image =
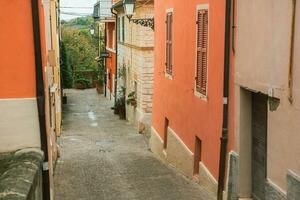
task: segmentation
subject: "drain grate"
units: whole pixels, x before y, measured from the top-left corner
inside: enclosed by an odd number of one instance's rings
[[[99,152],[102,153],[108,153],[112,152],[112,150],[104,149],[99,149]]]

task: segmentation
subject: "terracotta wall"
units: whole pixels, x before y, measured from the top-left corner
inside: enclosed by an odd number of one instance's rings
[[[32,28],[31,3],[28,1],[10,0],[12,1],[0,1],[1,10],[0,15],[1,30],[0,39],[1,44],[0,49],[0,98],[30,98],[35,97],[35,73],[34,52]]]
[[[223,90],[224,45],[225,11],[225,1],[211,0],[192,0],[188,3],[184,3],[180,0],[166,0],[164,1],[155,1],[155,60],[153,114],[153,127],[159,134],[162,139],[164,136],[164,120],[166,116],[169,120],[169,125],[190,150],[194,153],[195,145],[195,136],[198,136],[202,141],[202,161],[217,181],[218,173],[220,139],[222,128]],[[201,99],[194,94],[195,81],[196,53],[196,7],[200,4],[209,4],[209,37],[208,80],[208,91],[207,100]],[[171,80],[165,77],[165,30],[166,10],[173,7],[173,46],[173,79]],[[230,125],[229,148],[233,149],[233,105],[231,101],[230,108]],[[231,79],[230,97],[233,99],[233,80]],[[232,67],[230,77],[233,78],[233,69]]]

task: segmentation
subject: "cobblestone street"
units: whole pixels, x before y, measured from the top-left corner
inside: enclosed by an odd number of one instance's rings
[[[56,164],[55,173],[55,199],[60,200],[126,200],[144,200],[148,199],[155,200],[207,200],[212,199],[211,194],[197,184],[176,172],[172,167],[165,164],[150,152],[143,136],[138,134],[134,127],[126,121],[119,120],[118,116],[115,116],[110,108],[112,106],[108,100],[103,97],[98,95],[94,89],[89,90],[66,90],[68,98],[68,104],[64,106],[63,127],[62,135],[59,139],[59,143],[61,150],[61,156]]]

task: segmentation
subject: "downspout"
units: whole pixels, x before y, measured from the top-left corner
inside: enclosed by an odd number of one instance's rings
[[[49,180],[48,157],[48,153],[47,134],[46,129],[45,106],[45,98],[44,89],[43,72],[43,68],[41,48],[40,28],[39,9],[39,0],[31,0],[32,8],[32,20],[33,24],[34,46],[35,61],[36,81],[36,93],[38,110],[39,124],[40,130],[41,148],[44,153],[44,159],[42,175],[43,181],[42,180],[43,188],[43,200],[50,200],[50,187]]]
[[[230,50],[231,18],[231,0],[226,0],[225,26],[225,30],[224,61],[224,67],[223,100],[223,116],[222,131],[222,135],[220,139],[220,148],[219,167],[218,188],[217,194],[217,198],[218,200],[222,200],[223,198],[223,194],[225,182],[226,156],[227,152],[228,134],[228,105],[229,99],[228,101],[229,95],[229,77],[230,55]]]
[[[291,27],[290,50],[289,67],[288,85],[289,90],[289,94],[288,98],[290,103],[292,104],[293,102],[293,74],[294,56],[294,49],[295,33],[296,9],[297,0],[292,0],[292,23]]]
[[[104,61],[105,71],[104,76],[105,74],[104,81],[105,79],[104,84],[105,84],[104,91],[104,95],[106,98],[107,94],[107,61],[106,63],[107,58],[105,58]],[[107,38],[107,25],[105,22],[104,37],[104,52],[106,52]]]
[[[114,12],[113,8],[111,8],[111,13],[115,16],[116,20],[116,25],[115,23],[116,27],[115,25],[116,29],[115,34],[116,43],[115,41],[116,49],[116,57],[115,66],[116,70],[115,71],[115,85],[114,83],[115,89],[114,88],[115,92],[114,107],[115,108],[116,108],[117,100],[117,87],[118,71],[118,30],[117,32],[118,26],[117,27],[118,21],[118,14]]]

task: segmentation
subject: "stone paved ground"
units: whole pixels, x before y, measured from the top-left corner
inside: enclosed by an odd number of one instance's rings
[[[63,128],[62,135],[59,140],[61,148],[61,157],[58,161],[55,171],[55,200],[208,200],[213,199],[209,193],[197,184],[181,175],[171,167],[165,164],[150,152],[143,136],[138,134],[136,130],[128,122],[119,120],[110,109],[111,105],[105,98],[100,96],[93,90],[67,90],[68,98],[68,105],[64,107]]]

